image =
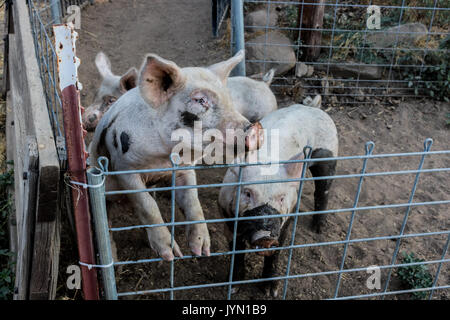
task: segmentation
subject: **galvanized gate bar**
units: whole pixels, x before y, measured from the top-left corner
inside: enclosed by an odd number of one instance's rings
[[[411,191],[408,203],[412,203],[413,201],[417,186],[419,181],[419,177],[427,154],[424,153],[420,161],[417,174],[416,174],[412,190]],[[411,208],[409,205],[406,209],[403,221],[401,227],[399,235],[403,235],[407,222]],[[396,242],[396,244],[392,258],[391,264],[395,264],[400,245],[401,239],[399,238]],[[433,141],[433,140],[429,138],[424,143],[424,152],[430,151]],[[386,292],[389,286],[390,279],[391,277],[392,269],[389,269],[387,279],[383,291]]]
[[[235,259],[236,245],[238,225],[239,209],[239,203],[241,191],[242,175],[242,166],[239,166],[238,178],[239,184],[236,189],[236,196],[235,215],[235,219],[233,229],[233,235],[231,252],[231,258],[229,274],[229,281],[227,297],[228,300],[231,300],[232,288],[234,268]]]
[[[303,192],[304,180],[300,180],[299,186],[299,190],[297,194],[297,200],[295,210],[295,214],[292,228],[292,232],[290,246],[294,246],[297,227],[297,223],[298,221],[299,215],[298,215],[301,203],[301,197]],[[293,251],[293,248],[289,248],[289,255],[286,270],[286,276],[289,276]],[[306,154],[306,159],[311,159],[312,151],[312,147],[305,147],[304,154]],[[283,300],[287,299],[286,298],[288,285],[288,279],[286,278],[283,289]],[[302,169],[301,178],[304,178],[305,176],[308,163],[304,163]]]
[[[424,233],[400,234],[351,239],[352,223],[358,211],[365,212],[375,209],[379,210],[391,208],[411,208],[417,206],[450,204],[450,200],[442,200],[422,202],[412,202],[412,198],[406,203],[400,203],[383,205],[357,206],[364,178],[397,174],[415,174],[445,172],[450,172],[450,168],[442,168],[424,169],[421,164],[417,170],[410,170],[379,172],[366,172],[367,163],[368,159],[383,159],[398,156],[421,156],[421,160],[431,154],[445,156],[449,154],[448,150],[431,152],[428,148],[421,152],[372,155],[374,143],[370,142],[366,144],[366,154],[360,156],[340,157],[324,159],[317,159],[317,161],[324,161],[332,159],[358,159],[363,160],[363,166],[360,173],[355,174],[321,177],[305,178],[306,165],[304,165],[302,176],[296,179],[242,182],[242,168],[246,166],[252,166],[256,163],[246,163],[192,167],[179,167],[174,164],[171,168],[167,168],[143,170],[132,170],[133,173],[162,172],[172,171],[172,179],[178,170],[232,167],[240,166],[239,182],[230,184],[237,187],[236,195],[239,199],[241,187],[248,184],[287,182],[297,181],[300,185],[296,209],[300,206],[302,182],[326,179],[337,179],[346,177],[359,178],[359,182],[353,207],[316,211],[298,212],[260,217],[239,217],[238,212],[238,207],[235,208],[235,216],[231,218],[208,219],[204,221],[174,221],[174,214],[175,204],[172,197],[171,205],[172,218],[170,222],[150,225],[139,225],[109,228],[110,231],[123,231],[141,228],[167,226],[172,228],[172,236],[175,226],[203,223],[232,222],[234,226],[233,240],[229,251],[211,253],[210,257],[230,256],[230,266],[228,280],[224,282],[175,286],[174,280],[175,272],[174,267],[175,261],[195,258],[208,259],[204,257],[197,257],[191,256],[175,257],[171,264],[170,283],[168,287],[117,293],[118,297],[154,293],[168,293],[172,299],[175,291],[189,290],[203,288],[227,287],[227,298],[231,299],[234,285],[249,284],[283,279],[286,283],[291,279],[331,275],[335,275],[339,278],[335,289],[335,299],[346,299],[372,297],[420,291],[427,291],[445,289],[449,287],[448,285],[437,286],[437,278],[444,263],[450,262],[445,256],[449,244],[450,230],[437,231]],[[404,290],[388,292],[380,292],[371,294],[340,297],[336,295],[340,286],[339,280],[343,274],[354,272],[366,271],[368,267],[360,267],[349,269],[344,269],[346,253],[345,248],[340,267],[336,270],[291,275],[289,271],[284,275],[267,278],[240,280],[233,280],[234,276],[235,255],[239,254],[259,252],[267,250],[281,251],[288,250],[290,258],[294,249],[330,246],[331,245],[344,245],[346,249],[350,244],[386,240],[398,240],[407,238],[430,237],[433,236],[447,236],[447,241],[440,260],[411,263],[392,264],[377,266],[383,270],[389,270],[393,268],[421,265],[439,264],[432,287],[415,290]],[[237,248],[237,226],[240,220],[253,220],[265,218],[298,217],[307,215],[337,213],[351,212],[352,215],[345,240],[300,244],[294,244],[295,235],[292,235],[290,245],[281,247],[261,249],[247,249]],[[218,187],[229,184],[216,184],[183,186],[177,186],[172,180],[172,186],[165,188],[151,188],[139,190],[123,190],[123,193],[145,192],[163,190],[169,190],[173,193],[177,190],[191,188],[196,189],[201,188]],[[161,257],[137,260],[117,261],[113,266],[140,264],[161,261]],[[303,162],[305,164],[315,160],[308,155],[306,159],[290,161],[279,161],[279,163]],[[131,171],[111,172],[104,171],[104,176],[123,174],[129,174]],[[282,296],[285,298],[287,293],[286,285]],[[426,139],[425,146],[429,145],[430,140]]]
[[[434,292],[434,288],[435,288],[439,277],[442,265],[442,262],[440,262],[437,269],[434,279],[432,287],[433,287],[433,290],[431,290],[428,298],[430,301],[432,297]],[[450,244],[450,232],[447,238],[447,240],[442,253],[441,260],[444,260]]]
[[[231,47],[233,56],[238,52],[243,49],[245,49],[244,30],[244,21],[243,4],[243,0],[231,0],[231,8],[232,30],[232,43]],[[245,58],[232,70],[231,75],[236,76],[246,76],[245,65]]]
[[[100,264],[102,265],[102,277],[104,286],[105,296],[106,300],[117,300],[117,294],[112,253],[107,214],[106,207],[106,203],[104,194],[105,190],[105,177],[99,169],[92,167],[88,169],[87,174],[89,185],[90,200],[95,228],[96,238],[99,255]]]
[[[277,280],[292,279],[297,279],[309,277],[347,273],[367,271],[367,267],[360,268],[338,270],[310,273],[301,274],[286,276],[282,276],[260,279],[252,279],[229,282],[231,281],[224,282],[203,284],[198,285],[182,286],[172,288],[168,288],[123,292],[119,292],[118,296],[142,295],[143,294],[167,292],[174,290],[175,291],[188,290],[193,289],[225,286],[233,284],[251,284]],[[438,260],[401,264],[377,266],[381,269],[392,268],[434,264],[443,263],[449,263],[450,259],[446,259],[442,260]],[[369,296],[380,296],[392,294],[396,294],[405,292],[426,291],[433,289],[432,287],[429,288],[417,289],[393,292],[379,293],[363,295],[348,296],[328,299],[330,300],[351,299]],[[434,289],[443,289],[450,288],[450,285],[440,286],[434,287]]]
[[[361,238],[348,240],[344,240],[324,242],[312,243],[293,245],[282,247],[278,247],[266,249],[251,249],[239,250],[223,252],[211,253],[210,257],[214,257],[227,255],[231,255],[234,253],[252,253],[266,251],[277,251],[289,249],[295,249],[312,247],[316,247],[336,245],[357,243],[384,240],[395,240],[399,238],[407,238],[420,237],[442,235],[449,235],[450,231],[437,231],[439,232],[422,233],[412,234],[408,234],[400,236],[396,235],[390,236],[384,236],[368,238]],[[157,262],[164,260],[161,258],[152,258],[150,259],[131,260],[123,261],[119,261],[114,263],[115,266],[137,264]],[[175,260],[180,260],[191,259],[195,256],[186,256],[180,257],[175,257],[174,261]],[[215,222],[208,221],[204,222],[211,223]],[[443,258],[442,262],[446,262]],[[291,278],[288,275],[287,279]]]
[[[364,176],[366,172],[367,164],[368,159],[364,159],[363,164],[361,171],[362,176],[361,176],[358,184],[357,191],[355,197],[352,213],[350,219],[348,228],[346,236],[346,241],[350,240],[353,224],[356,213],[355,208],[357,208],[362,187]],[[344,245],[344,250],[340,266],[341,272],[344,268],[345,261],[346,259],[349,242]],[[375,146],[373,142],[367,142],[365,146],[366,155],[371,155]],[[338,296],[341,278],[341,273],[340,273],[337,280],[335,289],[334,298]]]

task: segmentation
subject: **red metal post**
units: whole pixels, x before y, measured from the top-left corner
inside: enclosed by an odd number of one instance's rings
[[[80,120],[80,99],[79,92],[74,84],[62,89],[62,96],[63,116],[68,166],[68,171],[70,176],[70,180],[85,184],[87,183],[86,174],[86,162],[87,154],[85,150],[84,138],[84,134]],[[72,199],[74,211],[79,255],[81,262],[88,264],[95,264],[95,256],[91,226],[91,217],[89,209],[88,194],[88,190],[82,186],[72,185]],[[82,286],[85,300],[99,300],[99,294],[97,276],[97,272],[95,268],[90,269],[82,264],[81,268],[82,274]]]

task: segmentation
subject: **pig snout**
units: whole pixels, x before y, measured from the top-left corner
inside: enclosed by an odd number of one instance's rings
[[[240,221],[238,225],[238,232],[247,239],[252,247],[257,249],[277,247],[279,244],[278,239],[281,227],[281,218],[260,218],[258,219]],[[243,217],[253,217],[251,216],[259,217],[279,214],[279,212],[268,204],[263,205],[244,212]],[[271,256],[274,252],[270,250],[265,250],[256,253],[263,256]]]
[[[97,109],[93,108],[92,109],[88,108],[82,116],[82,121],[84,129],[88,131],[95,131],[99,121],[100,121],[103,116],[104,112],[101,111]]]
[[[279,244],[278,240],[270,237],[262,236],[264,237],[259,238],[256,240],[251,242],[252,246],[257,249],[264,248],[270,248],[277,247]],[[259,255],[264,256],[269,256],[273,254],[273,251],[266,250],[268,251],[263,251],[255,252]],[[261,233],[259,232],[258,232],[253,236],[257,236],[258,233]],[[271,231],[267,232],[270,233],[270,232]]]
[[[92,111],[88,108],[82,117],[84,129],[88,131],[94,131],[98,123],[102,116],[102,114],[99,110]]]
[[[263,126],[258,122],[255,123],[250,125],[246,128],[245,133],[245,150],[247,151],[251,151],[258,150],[262,145],[264,141]]]

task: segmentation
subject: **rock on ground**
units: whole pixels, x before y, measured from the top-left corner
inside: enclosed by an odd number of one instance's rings
[[[371,64],[363,64],[359,62],[349,60],[342,63],[330,62],[329,71],[335,78],[351,78],[349,77],[357,78],[364,79],[372,80],[381,79],[383,71],[383,67],[370,65]],[[315,69],[322,71],[327,71],[327,65],[318,65]]]
[[[272,68],[276,69],[275,74],[280,75],[285,73],[296,66],[296,57],[295,52],[292,46],[292,42],[286,36],[279,32],[275,31],[271,31],[266,34],[265,33],[252,39],[247,41],[246,52],[246,58],[247,62],[246,67],[246,73],[249,75],[264,72]],[[261,61],[266,61],[264,70],[264,63]],[[252,60],[257,60],[257,62],[252,62]],[[267,43],[266,40],[266,35],[267,37]]]
[[[427,27],[420,23],[408,23],[403,25],[392,27],[382,30],[384,32],[376,32],[367,34],[366,40],[371,43],[376,47],[392,47],[396,45],[398,46],[402,45],[405,46],[413,46],[416,41],[423,36],[427,34]]]
[[[269,10],[269,14],[265,8],[260,10],[254,11],[247,14],[244,21],[245,27],[246,25],[245,31],[250,33],[263,30],[265,26],[272,27],[276,27],[278,19],[278,13],[274,10]],[[258,26],[263,28],[247,28],[247,26],[256,27]]]

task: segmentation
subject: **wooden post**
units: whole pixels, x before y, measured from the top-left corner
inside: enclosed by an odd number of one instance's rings
[[[37,186],[38,176],[38,153],[36,139],[34,136],[27,136],[24,153],[23,178],[24,187],[21,201],[23,201],[23,212],[16,212],[17,215],[22,215],[20,225],[17,224],[18,234],[22,235],[18,239],[18,247],[16,264],[15,293],[14,300],[23,300],[28,299],[28,288],[33,245],[33,237],[34,221],[36,205]]]
[[[5,10],[4,15],[5,15],[4,28],[5,32],[6,30],[6,34],[4,37],[4,48],[3,65],[3,69],[1,91],[0,93],[2,97],[6,97],[6,94],[9,90],[9,76],[8,63],[9,41],[9,36],[7,35],[14,33],[13,22],[13,17],[11,7],[11,0],[6,0],[4,3]]]
[[[17,184],[15,197],[17,226],[23,226],[24,219],[24,214],[33,210],[34,225],[25,228],[35,229],[27,235],[28,241],[22,247],[32,248],[32,254],[29,281],[18,279],[27,282],[29,299],[43,299],[47,300],[55,298],[58,271],[60,238],[59,237],[60,228],[59,224],[58,189],[60,168],[52,129],[50,123],[47,106],[34,47],[29,15],[26,0],[15,0],[11,8],[13,16],[14,35],[9,34],[9,42],[8,63],[11,100],[9,104],[14,113],[14,131],[15,147],[14,155],[15,179]],[[25,160],[23,149],[26,144],[27,136],[34,136],[36,141],[38,157],[37,166],[38,171],[35,188],[30,185],[25,186],[23,172],[28,170],[26,161],[36,163],[34,154],[30,159]],[[18,293],[15,298],[23,298],[23,291]],[[26,207],[33,198],[37,200],[30,206]],[[26,203],[23,201],[26,191],[28,199]],[[23,238],[24,234],[18,234],[18,238]]]
[[[311,61],[316,60],[320,53],[321,38],[321,31],[309,30],[309,29],[323,29],[324,4],[325,0],[308,0],[308,3],[317,3],[313,5],[299,5],[297,19],[297,28],[301,29],[301,40],[303,44],[307,45],[304,50],[303,55],[303,59],[306,61]],[[298,32],[296,38],[298,40]],[[308,29],[308,30],[303,30],[303,28]]]

